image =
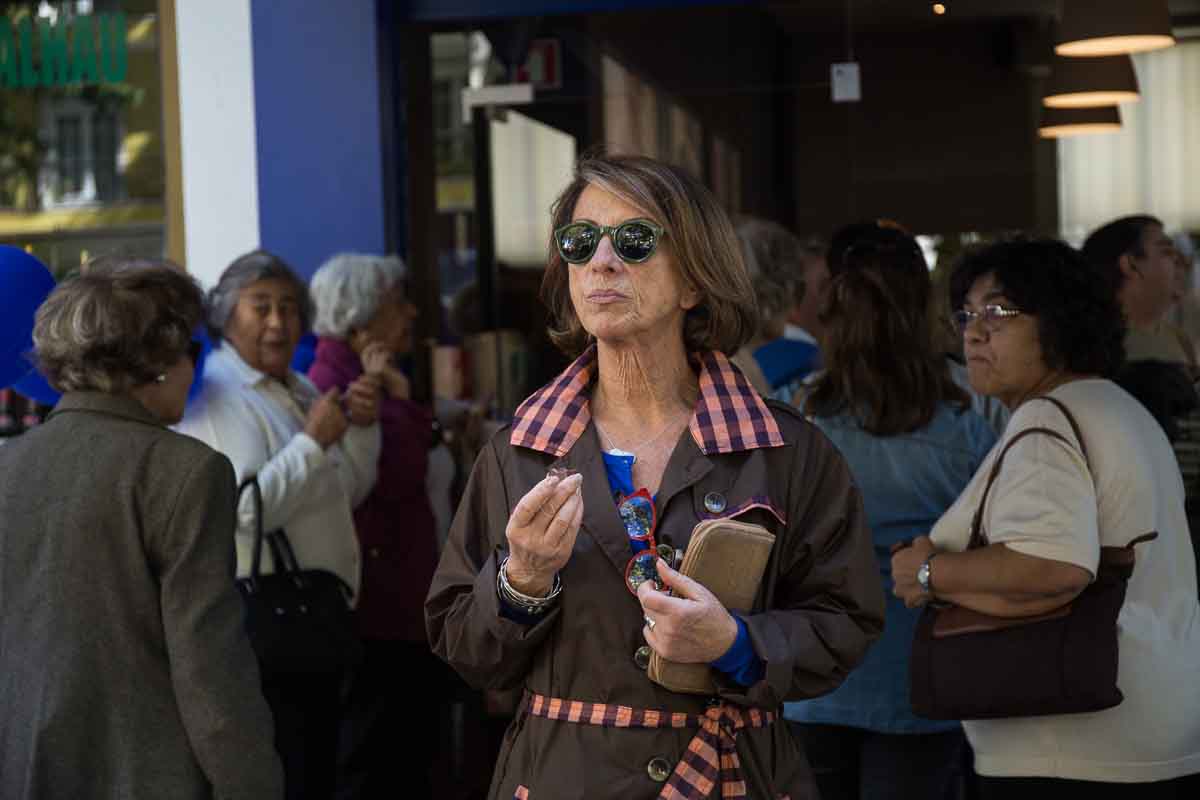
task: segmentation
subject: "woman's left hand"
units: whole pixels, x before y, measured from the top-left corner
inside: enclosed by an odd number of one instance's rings
[[[653,581],[646,581],[638,588],[638,596],[645,617],[654,622],[652,627],[648,622],[642,631],[646,641],[660,656],[679,663],[707,663],[722,657],[736,641],[738,629],[737,623],[716,597],[702,585],[669,567],[663,559],[657,559],[657,569],[660,580],[674,595],[655,589]]]
[[[347,387],[344,397],[346,413],[352,424],[360,426],[368,426],[375,423],[378,418],[382,386],[382,378],[364,373]]]
[[[917,581],[916,575],[919,568],[937,549],[928,535],[915,538],[910,545],[894,552],[892,559],[893,594],[903,601],[908,608],[915,608],[925,605],[931,598],[929,593],[925,592]]]

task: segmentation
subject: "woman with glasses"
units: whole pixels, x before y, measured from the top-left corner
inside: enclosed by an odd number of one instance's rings
[[[375,484],[380,451],[379,408],[381,379],[365,375],[351,381],[344,393],[334,386],[323,393],[290,366],[298,343],[312,316],[308,289],[281,258],[260,250],[235,258],[208,296],[207,325],[218,345],[206,361],[203,386],[177,428],[229,456],[240,483],[255,475],[261,488],[263,531],[285,530],[301,569],[324,569],[341,578],[357,598],[360,582],[361,557],[352,514]],[[283,759],[288,799],[330,797],[334,792],[343,676],[340,671],[319,672],[296,665],[295,669],[264,671],[262,686],[276,718],[276,745]],[[238,578],[248,576],[251,568],[256,517],[253,493],[246,490],[239,499],[239,522],[235,539]],[[274,572],[274,560],[264,554],[262,572]]]
[[[928,531],[958,496],[995,442],[995,434],[953,379],[947,361],[937,348],[929,313],[931,282],[924,258],[914,238],[900,231],[880,228],[864,232],[868,242],[846,249],[821,314],[825,368],[809,388],[803,408],[845,457],[863,497],[882,585],[890,590],[890,551],[894,544]],[[810,701],[787,704],[785,713],[804,740],[823,800],[880,800],[918,798],[941,800],[958,796],[960,769],[965,743],[959,722],[918,719],[910,708],[908,660],[918,613],[889,597],[884,635],[869,652],[864,663],[833,693]]]
[[[112,269],[93,271],[59,285],[38,310],[33,336],[39,368],[63,397],[44,424],[0,447],[0,746],[0,797],[13,800],[41,798],[282,798],[280,764],[272,746],[272,721],[259,687],[258,670],[244,630],[242,601],[233,583],[234,476],[228,459],[201,443],[165,428],[181,418],[194,370],[192,335],[203,315],[201,290],[184,272],[167,263],[111,260]]]
[[[1080,594],[1096,575],[1101,547],[1124,547],[1151,531],[1158,537],[1136,548],[1136,562],[1120,613],[1118,686],[1125,698],[1115,707],[1087,713],[963,722],[974,751],[981,798],[1074,797],[1168,798],[1197,796],[1200,767],[1200,684],[1195,675],[1200,659],[1200,620],[1195,563],[1191,556],[1180,472],[1163,430],[1140,404],[1108,379],[1122,365],[1124,321],[1110,283],[1099,279],[1075,250],[1055,240],[996,244],[964,260],[952,276],[951,293],[973,387],[1002,401],[1014,412],[1003,437],[957,501],[925,536],[893,556],[894,593],[912,608],[937,600],[999,617],[1031,616],[1059,609]],[[1055,433],[1024,436],[1009,449],[981,513],[987,546],[966,549],[995,458],[1008,443],[1033,427]],[[1012,681],[1021,682],[1023,664],[1012,664]]]
[[[730,222],[710,193],[683,171],[647,158],[617,156],[584,160],[554,207],[549,263],[542,286],[558,344],[578,358],[560,376],[529,398],[479,455],[426,604],[427,626],[434,650],[477,687],[524,689],[524,699],[501,749],[490,798],[811,797],[812,779],[801,747],[778,717],[783,701],[823,694],[842,681],[880,631],[883,603],[857,489],[834,447],[786,405],[762,400],[728,358],[756,329],[753,294]],[[726,610],[707,589],[674,569],[698,521],[718,517],[761,525],[777,537],[754,607]],[[707,665],[718,689],[711,696],[672,692],[650,680],[646,671],[652,652],[676,662]]]

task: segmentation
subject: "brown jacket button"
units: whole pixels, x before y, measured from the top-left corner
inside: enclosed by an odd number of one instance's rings
[[[651,653],[651,648],[647,645],[638,647],[633,656],[633,659],[638,668],[643,670],[647,669],[650,661]]]
[[[671,764],[664,758],[660,756],[656,756],[649,761],[647,765],[647,773],[650,778],[657,782],[664,782],[671,776]]]

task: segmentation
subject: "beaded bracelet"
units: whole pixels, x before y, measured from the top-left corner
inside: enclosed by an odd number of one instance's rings
[[[509,557],[505,557],[498,570],[497,589],[500,598],[512,606],[526,613],[537,615],[544,613],[557,599],[562,590],[562,584],[560,576],[556,573],[550,593],[544,597],[533,597],[523,594],[512,587],[508,580],[506,568]]]

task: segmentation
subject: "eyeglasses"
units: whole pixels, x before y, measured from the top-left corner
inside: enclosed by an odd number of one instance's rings
[[[990,304],[982,307],[981,311],[973,311],[966,309],[959,309],[951,313],[951,322],[956,332],[960,335],[964,334],[969,325],[977,319],[981,320],[987,332],[995,332],[1000,326],[1003,320],[1012,318],[1021,315],[1023,311],[996,304]]]
[[[187,350],[187,354],[194,368],[197,365],[202,354],[204,346],[202,342],[194,340],[189,342]]]
[[[619,258],[626,263],[642,263],[648,260],[654,253],[660,238],[665,235],[665,228],[649,220],[639,218],[625,221],[613,226],[604,226],[590,220],[577,220],[566,224],[553,231],[558,252],[565,261],[572,264],[582,264],[588,262],[594,255],[603,236],[608,235]]]

